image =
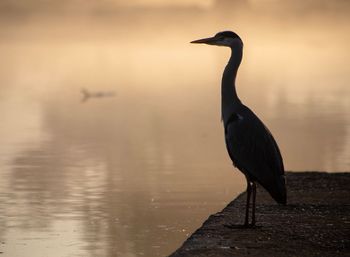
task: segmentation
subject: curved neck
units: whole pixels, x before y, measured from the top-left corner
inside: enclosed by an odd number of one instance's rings
[[[236,80],[237,72],[241,62],[243,53],[242,48],[236,49],[238,48],[232,49],[231,47],[231,56],[228,63],[225,68],[222,79],[221,90],[222,115],[222,120],[223,118],[224,123],[228,120],[230,116],[234,111],[236,106],[241,103],[237,95],[235,82]]]

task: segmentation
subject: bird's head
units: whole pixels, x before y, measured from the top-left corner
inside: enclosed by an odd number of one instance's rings
[[[224,31],[216,34],[215,36],[192,41],[191,43],[202,44],[215,45],[220,46],[224,46],[232,48],[240,47],[241,48],[243,47],[243,43],[241,39],[235,32],[229,31]]]

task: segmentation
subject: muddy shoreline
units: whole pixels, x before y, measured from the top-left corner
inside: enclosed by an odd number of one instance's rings
[[[275,256],[350,256],[350,173],[300,172],[296,173],[290,172],[287,176],[288,204],[284,206],[277,205],[260,186],[257,193],[257,227],[252,229],[230,228],[226,226],[243,224],[246,194],[242,193],[220,212],[210,216],[197,231],[192,234],[170,257],[194,257],[253,256],[260,257]]]

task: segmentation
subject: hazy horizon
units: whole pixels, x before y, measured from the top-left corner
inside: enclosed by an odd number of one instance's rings
[[[0,198],[3,205],[0,211],[0,251],[4,257],[26,257],[28,252],[36,253],[35,257],[102,256],[110,257],[163,256],[172,252],[211,214],[218,211],[245,189],[244,176],[233,167],[226,152],[220,115],[220,80],[231,51],[222,47],[192,45],[188,42],[228,29],[237,32],[244,40],[244,55],[237,79],[237,90],[240,97],[264,122],[272,132],[280,147],[287,171],[350,171],[350,83],[349,19],[350,1],[280,1],[276,0],[224,1],[106,1],[18,1],[3,0],[0,5],[0,113],[2,118],[0,128]],[[97,93],[113,92],[113,96],[84,99],[82,89]]]

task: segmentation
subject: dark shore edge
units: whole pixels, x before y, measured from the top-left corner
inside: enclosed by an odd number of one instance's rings
[[[288,204],[284,206],[276,204],[263,188],[258,187],[257,196],[257,227],[246,229],[236,226],[227,227],[227,225],[242,225],[244,218],[245,202],[246,194],[242,193],[221,211],[211,216],[184,242],[182,246],[168,257],[200,257],[243,256],[265,257],[290,256],[350,256],[350,173],[302,172],[288,172],[286,176],[287,182]]]

